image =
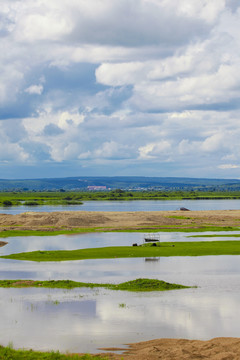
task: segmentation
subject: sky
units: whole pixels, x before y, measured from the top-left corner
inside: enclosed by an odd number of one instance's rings
[[[157,176],[223,178],[240,178],[240,0],[34,0],[1,0],[0,19],[0,178],[31,178],[85,176]]]

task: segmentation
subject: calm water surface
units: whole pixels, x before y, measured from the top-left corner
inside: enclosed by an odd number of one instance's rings
[[[141,200],[137,201],[86,201],[81,205],[57,206],[28,206],[8,207],[0,208],[0,213],[18,214],[19,213],[30,211],[52,212],[55,211],[87,211],[163,211],[178,210],[182,207],[185,207],[191,210],[233,210],[240,209],[240,200],[144,200],[146,201]]]
[[[240,311],[239,305],[240,291],[240,256],[207,256],[205,257],[180,257],[92,260],[36,263],[35,262],[0,259],[0,279],[31,279],[48,280],[69,279],[86,282],[118,283],[138,278],[154,278],[186,285],[197,285],[199,288],[165,292],[137,293],[99,289],[76,289],[72,290],[35,288],[23,289],[0,289],[0,324],[1,344],[6,345],[11,341],[15,348],[25,347],[41,350],[54,350],[78,352],[97,352],[99,347],[113,347],[128,343],[158,338],[208,339],[220,336],[239,337]],[[51,237],[22,237],[8,238],[9,244],[0,249],[0,255],[23,251],[85,248],[103,246],[130,245],[134,242],[142,243],[143,233],[100,233],[98,234],[84,234],[69,236],[64,235]],[[161,241],[213,240],[213,238],[188,238],[192,233],[161,233]],[[218,238],[233,240],[231,236],[234,232],[227,232],[228,238]]]
[[[26,278],[67,278],[71,276],[74,280],[89,281],[119,282],[140,277],[147,277],[156,278],[188,285],[198,285],[198,289],[190,289],[166,292],[136,293],[117,291],[80,289],[68,291],[57,289],[0,289],[0,323],[1,343],[6,346],[10,341],[17,347],[23,347],[45,350],[53,349],[63,351],[96,352],[99,347],[120,346],[127,343],[163,337],[198,339],[208,339],[219,336],[239,336],[240,311],[239,307],[240,285],[239,281],[240,271],[239,256],[210,256],[191,258],[161,258],[156,261],[148,261],[141,259],[96,260],[65,262],[63,264],[53,263],[38,264],[5,260],[1,260],[1,273],[4,266],[12,271],[19,271],[20,278],[24,273]]]

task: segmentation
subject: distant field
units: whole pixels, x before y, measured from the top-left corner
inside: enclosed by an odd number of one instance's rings
[[[29,206],[48,205],[77,205],[82,204],[83,201],[92,200],[147,200],[178,200],[182,199],[186,200],[215,199],[240,199],[240,191],[125,191],[118,189],[120,190],[102,191],[63,192],[59,191],[35,192],[0,192],[0,206],[16,206],[25,205]]]

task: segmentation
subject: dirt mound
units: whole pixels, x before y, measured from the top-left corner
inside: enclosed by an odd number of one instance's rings
[[[101,354],[102,356],[107,355],[109,359],[116,360],[124,359],[125,360],[159,360],[157,359],[166,360],[197,360],[201,359],[212,360],[240,360],[240,338],[216,338],[208,341],[193,340],[175,339],[160,339],[137,343],[135,344],[130,344],[130,348],[121,355],[117,355],[112,353],[105,354]]]
[[[197,211],[193,211],[185,213],[180,211],[131,212],[95,212],[79,211],[57,212],[48,213],[44,212],[41,213],[33,212],[14,215],[4,214],[0,214],[0,229],[5,230],[13,229],[46,230],[52,231],[56,230],[78,228],[102,228],[114,230],[132,230],[137,229],[144,230],[144,228],[175,229],[179,228],[196,229],[203,226],[217,226],[222,227],[230,226],[235,227],[240,226],[240,210]]]

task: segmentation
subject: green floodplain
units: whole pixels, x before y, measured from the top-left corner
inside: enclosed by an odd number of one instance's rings
[[[90,283],[78,282],[70,280],[50,280],[46,281],[32,280],[0,280],[0,287],[6,288],[15,287],[13,288],[26,287],[34,287],[57,288],[69,289],[78,288],[103,288],[111,290],[132,291],[136,292],[159,291],[164,291],[182,289],[191,288],[188,286],[184,286],[179,284],[169,283],[161,280],[153,279],[143,279],[142,278],[118,284]]]
[[[181,256],[198,256],[221,255],[240,255],[240,241],[235,240],[231,241],[212,241],[190,242],[169,242],[159,243],[158,246],[133,246],[125,246],[111,247],[95,248],[75,250],[42,251],[26,252],[1,256],[1,258],[10,259],[32,261],[40,262],[43,261],[66,261],[75,260],[98,259],[130,258],[145,257],[158,257]]]
[[[24,205],[28,206],[49,205],[80,205],[83,201],[92,200],[122,200],[181,200],[214,199],[240,199],[240,191],[180,191],[182,190],[174,191],[173,190],[167,191],[158,191],[154,190],[150,191],[132,191],[117,189],[116,190],[106,191],[44,191],[40,192],[30,191],[8,192],[0,192],[0,206],[19,206]]]
[[[186,227],[182,228],[178,225],[174,225],[165,227],[156,227],[136,229],[125,229],[121,230],[117,229],[112,230],[110,227],[109,231],[105,226],[103,229],[99,227],[93,228],[75,228],[70,230],[68,229],[56,230],[54,226],[49,227],[49,230],[6,230],[6,224],[4,231],[0,231],[0,238],[16,237],[23,236],[54,236],[67,234],[71,235],[91,233],[98,232],[126,232],[128,233],[133,232],[137,232],[141,233],[146,232],[150,233],[159,232],[183,232],[187,233],[194,232],[198,232],[200,233],[208,231],[215,231],[219,232],[224,231],[238,231],[240,230],[239,226],[223,226],[221,227],[217,226],[205,225],[194,227],[190,224],[188,228],[186,224]],[[199,236],[204,237],[213,237],[217,235],[196,235],[188,237],[195,237]],[[240,236],[240,235],[231,235],[231,237],[236,237]],[[230,236],[228,235],[220,235],[223,236]],[[21,226],[18,227],[21,229]]]

